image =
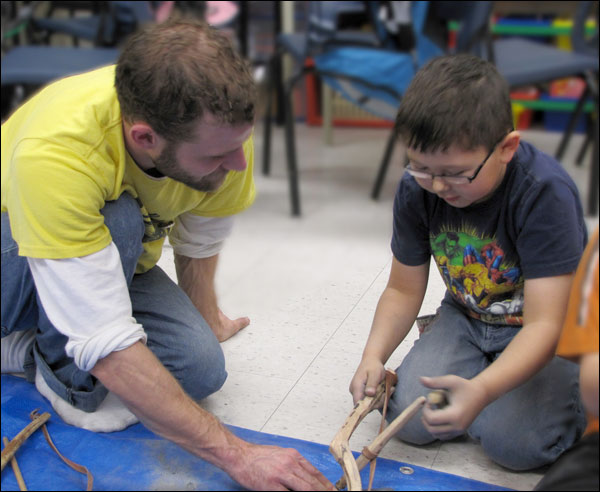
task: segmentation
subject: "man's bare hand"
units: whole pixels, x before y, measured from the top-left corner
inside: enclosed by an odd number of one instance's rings
[[[219,308],[219,320],[217,326],[212,327],[215,334],[219,342],[222,342],[230,338],[250,324],[250,320],[247,316],[233,320],[229,319]]]
[[[299,452],[294,449],[273,446],[248,444],[248,447],[244,450],[243,457],[234,470],[226,470],[235,480],[243,486],[252,490],[269,490],[273,491],[288,490],[300,490],[333,491],[337,490],[329,480],[303,457]]]

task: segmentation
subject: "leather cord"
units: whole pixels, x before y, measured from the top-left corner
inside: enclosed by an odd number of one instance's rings
[[[396,374],[388,371],[386,371],[385,378],[385,395],[381,421],[379,431],[379,435],[384,430],[385,426],[388,403],[391,396],[391,391],[394,385],[396,378]],[[369,482],[367,490],[371,491],[375,472],[377,455],[374,455],[367,447],[363,447],[362,453],[370,462]]]
[[[87,491],[93,491],[93,476],[87,468],[72,461],[61,454],[55,445],[52,440],[45,424],[42,426],[42,430],[47,441],[50,446],[65,463],[74,470],[87,476]],[[34,411],[29,415],[33,419],[35,418]]]

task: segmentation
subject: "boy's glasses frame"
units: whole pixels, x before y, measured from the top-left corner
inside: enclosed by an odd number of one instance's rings
[[[472,176],[457,176],[439,175],[416,170],[410,167],[410,160],[405,166],[405,171],[417,179],[431,181],[435,178],[441,179],[448,184],[463,185],[472,183],[476,178],[485,164],[489,159],[496,149],[497,147],[508,134],[499,139],[481,163],[480,163]]]

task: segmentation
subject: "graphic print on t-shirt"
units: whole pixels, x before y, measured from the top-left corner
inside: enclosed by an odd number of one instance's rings
[[[167,236],[175,221],[169,221],[161,220],[157,214],[153,213],[149,213],[139,197],[136,200],[141,210],[145,228],[145,233],[142,242],[149,242],[157,240]]]
[[[429,238],[435,261],[449,292],[457,302],[465,306],[473,317],[495,324],[522,324],[523,292],[524,281],[519,266],[508,261],[502,248],[494,237],[481,237],[475,229],[464,227],[460,230],[442,230],[436,235]]]

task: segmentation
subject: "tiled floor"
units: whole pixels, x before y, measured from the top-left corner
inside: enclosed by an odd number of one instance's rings
[[[226,423],[260,431],[328,444],[353,407],[348,385],[361,356],[377,301],[386,284],[391,262],[390,242],[393,193],[401,174],[398,151],[379,201],[374,203],[369,197],[379,160],[388,134],[387,130],[335,129],[333,146],[323,145],[320,129],[297,125],[301,191],[303,214],[301,218],[291,218],[281,130],[275,129],[272,176],[265,177],[260,174],[262,131],[257,127],[256,149],[258,197],[253,207],[238,217],[234,232],[221,255],[216,281],[221,307],[230,317],[250,316],[251,325],[222,345],[226,356],[229,377],[222,390],[202,404]],[[381,456],[520,490],[530,490],[542,476],[539,472],[515,473],[503,469],[486,458],[478,444],[465,439],[420,447],[410,446],[392,439],[384,449]],[[436,269],[432,269],[422,313],[433,313],[445,289]],[[378,433],[378,415],[372,413],[356,432],[350,444],[358,451]],[[543,150],[553,154],[559,135],[530,130],[523,135]],[[386,365],[395,369],[410,348],[416,335],[415,327]],[[587,183],[587,170],[565,164],[579,184]],[[167,246],[160,264],[174,277],[171,248]],[[565,163],[572,160],[581,141],[579,137],[571,144]],[[596,217],[589,220],[592,227],[599,221]]]

